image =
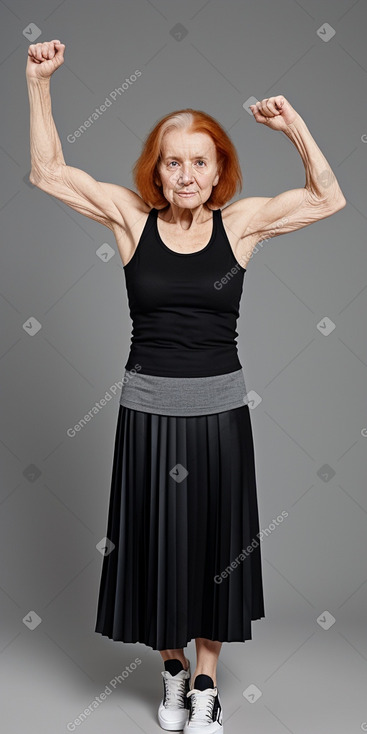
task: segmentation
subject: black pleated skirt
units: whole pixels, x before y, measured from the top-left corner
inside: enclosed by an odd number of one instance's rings
[[[116,431],[107,527],[107,544],[102,566],[95,631],[112,639],[129,643],[140,642],[156,650],[182,648],[195,636],[223,642],[252,640],[251,621],[265,617],[264,606],[253,439],[248,404],[220,413],[195,416],[176,416],[152,414],[120,405]]]

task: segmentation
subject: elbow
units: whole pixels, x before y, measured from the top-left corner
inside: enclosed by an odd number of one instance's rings
[[[38,180],[37,176],[33,170],[31,170],[29,176],[29,181],[30,181],[32,185],[37,185]]]
[[[330,214],[336,212],[345,207],[347,202],[340,188],[336,187],[332,192],[330,189],[329,193],[322,196],[318,195],[314,192],[308,190],[308,196],[310,203],[314,206],[320,207],[324,209],[330,213]]]
[[[31,169],[29,176],[29,181],[35,186],[46,190],[47,185],[53,182],[52,181],[56,180],[59,174],[59,170],[55,167],[53,168],[35,167]]]
[[[347,202],[343,194],[341,193],[336,196],[329,198],[319,199],[319,205],[324,209],[331,214],[335,213],[345,207]]]
[[[45,180],[45,174],[40,170],[42,169],[35,168],[31,170],[29,176],[29,180],[34,186],[39,187]]]
[[[341,194],[333,203],[333,211],[336,212],[340,210],[346,206],[346,200],[343,194]]]
[[[338,185],[334,192],[333,192],[331,204],[335,209],[335,211],[338,211],[346,206],[346,198],[345,198],[341,189]]]

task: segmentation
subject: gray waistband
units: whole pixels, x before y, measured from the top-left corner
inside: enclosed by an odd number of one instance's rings
[[[166,377],[143,374],[133,370],[131,371],[125,370],[120,399],[120,404],[133,409],[153,413],[169,415],[200,415],[221,412],[247,404],[245,380],[242,368],[233,372],[224,374],[205,377]]]

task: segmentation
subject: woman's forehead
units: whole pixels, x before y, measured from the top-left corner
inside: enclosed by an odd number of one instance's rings
[[[208,156],[215,151],[215,146],[210,136],[204,133],[188,133],[187,131],[175,130],[176,131],[171,131],[165,135],[162,141],[162,151],[166,156],[175,155],[180,151],[184,151],[196,156]]]

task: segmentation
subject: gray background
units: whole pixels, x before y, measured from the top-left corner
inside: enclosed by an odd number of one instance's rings
[[[131,171],[147,132],[163,114],[187,106],[208,111],[227,129],[238,151],[245,181],[241,196],[271,196],[306,183],[302,160],[287,136],[257,124],[242,103],[282,93],[302,116],[337,177],[348,205],[336,214],[301,230],[266,242],[248,264],[239,322],[239,352],[248,390],[256,391],[262,400],[251,412],[255,447],[261,529],[284,510],[290,515],[262,541],[266,619],[254,622],[252,641],[223,644],[217,670],[226,734],[242,731],[303,734],[344,734],[367,730],[367,662],[366,470],[367,430],[366,393],[366,154],[366,6],[363,0],[287,0],[180,2],[44,1],[1,2],[0,78],[2,107],[0,216],[1,220],[1,287],[2,333],[0,373],[2,392],[1,451],[1,715],[4,732],[61,732],[138,656],[142,662],[76,729],[86,732],[159,732],[155,714],[163,691],[160,654],[142,645],[119,644],[93,633],[102,557],[96,546],[105,534],[119,391],[73,439],[65,433],[122,377],[129,349],[130,325],[122,265],[112,232],[29,184],[29,112],[25,68],[29,38],[24,31],[34,22],[42,32],[34,42],[59,38],[66,44],[65,63],[51,79],[53,112],[67,164],[82,168],[97,179],[133,187]],[[66,139],[137,68],[143,73],[73,144]],[[42,328],[31,338],[23,326],[33,316]],[[316,33],[327,22],[337,33],[326,42]],[[95,253],[106,242],[115,253],[106,263]],[[327,316],[336,326],[326,337],[317,326]],[[42,620],[32,631],[23,620],[36,613]],[[251,684],[262,693],[252,704],[247,697]],[[194,670],[194,641],[186,650]],[[323,620],[331,615],[336,619],[329,629]],[[184,26],[178,39],[176,24]]]

